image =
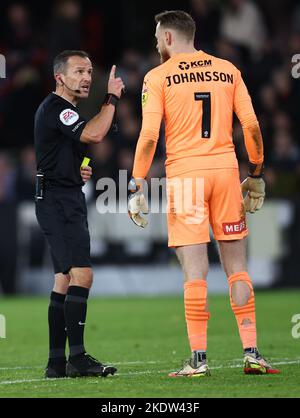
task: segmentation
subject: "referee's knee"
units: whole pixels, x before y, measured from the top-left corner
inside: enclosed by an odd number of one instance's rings
[[[92,285],[93,281],[93,272],[91,268],[72,268],[70,272],[71,279],[70,281],[70,285],[78,286],[83,287],[90,289]]]

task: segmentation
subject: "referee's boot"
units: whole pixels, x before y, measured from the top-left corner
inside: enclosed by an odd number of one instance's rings
[[[44,376],[45,374],[45,378],[62,378],[66,377],[66,359],[49,359],[45,371]]]
[[[80,354],[75,356],[69,357],[66,367],[66,371],[67,377],[73,377],[71,378],[80,377],[85,377],[83,376],[89,377],[93,376],[100,377],[106,377],[109,375],[114,375],[117,370],[115,367],[102,364],[97,360],[85,352]]]

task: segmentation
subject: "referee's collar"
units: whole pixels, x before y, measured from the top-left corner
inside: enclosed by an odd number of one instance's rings
[[[75,105],[70,101],[54,92],[53,90],[52,93],[53,94],[56,96],[69,103],[74,107],[76,108],[76,105]]]

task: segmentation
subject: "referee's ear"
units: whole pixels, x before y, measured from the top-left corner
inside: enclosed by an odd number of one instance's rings
[[[56,84],[56,87],[61,86],[63,86],[63,80],[62,80],[60,75],[59,74],[55,74],[54,76]]]

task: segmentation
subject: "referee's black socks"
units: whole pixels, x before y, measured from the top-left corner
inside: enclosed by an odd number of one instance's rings
[[[65,301],[64,307],[66,328],[67,328],[67,334],[69,342],[70,354],[71,357],[85,352],[84,343],[84,331],[87,309],[87,301],[89,293],[89,289],[83,287],[77,286],[69,286]]]
[[[48,310],[49,337],[49,359],[54,362],[61,362],[65,361],[65,350],[67,334],[66,335],[65,325],[64,304],[66,295],[58,293],[52,291],[50,298],[50,302]]]

